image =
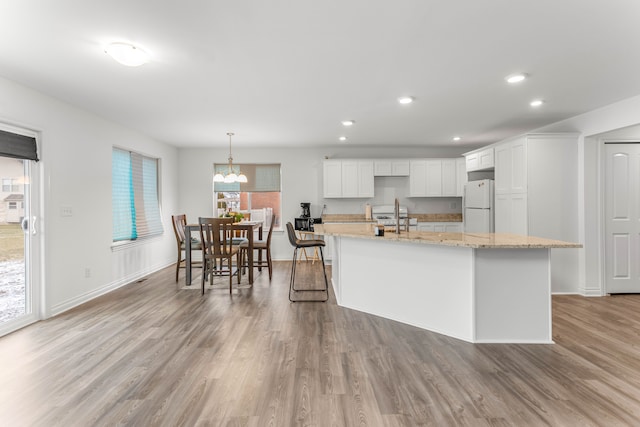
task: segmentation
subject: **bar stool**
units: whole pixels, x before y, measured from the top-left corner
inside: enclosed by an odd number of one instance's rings
[[[322,249],[325,245],[324,240],[317,239],[309,240],[304,240],[297,238],[294,228],[290,221],[286,225],[290,243],[295,248],[293,256],[290,284],[289,299],[292,302],[324,302],[328,300],[328,282]],[[306,248],[319,248],[324,276],[325,285],[324,289],[311,289],[305,290],[299,289],[295,289],[295,278],[297,261],[298,249],[303,249]],[[325,299],[321,300],[310,300],[292,299],[291,292],[325,292]]]

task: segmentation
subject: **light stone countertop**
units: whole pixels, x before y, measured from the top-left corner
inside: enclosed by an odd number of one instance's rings
[[[463,222],[462,213],[454,214],[413,214],[409,213],[409,218],[414,218],[419,222]],[[322,216],[323,223],[344,223],[371,222],[375,223],[376,221],[372,219],[367,220],[364,214],[326,214]]]
[[[314,229],[314,234],[320,235],[346,237],[368,239],[382,241],[395,241],[422,244],[465,247],[472,248],[511,248],[515,249],[548,248],[582,248],[581,244],[536,237],[502,233],[446,233],[415,231],[404,231],[397,235],[394,231],[385,231],[384,236],[374,236],[375,224],[315,224]]]

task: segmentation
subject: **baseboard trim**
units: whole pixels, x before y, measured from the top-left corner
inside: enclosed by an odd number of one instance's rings
[[[69,310],[94,299],[98,297],[106,294],[121,287],[136,281],[150,274],[154,273],[175,263],[174,261],[157,266],[151,267],[145,270],[140,271],[96,289],[73,298],[51,307],[48,318],[58,315]]]

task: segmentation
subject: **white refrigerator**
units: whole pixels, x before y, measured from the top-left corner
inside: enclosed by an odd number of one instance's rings
[[[494,180],[484,179],[486,180],[472,181],[467,183],[464,188],[464,211],[463,215],[464,231],[468,233],[494,233]]]

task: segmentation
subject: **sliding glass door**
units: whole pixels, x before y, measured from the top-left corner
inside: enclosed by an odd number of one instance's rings
[[[40,288],[39,283],[39,237],[37,185],[38,165],[34,160],[29,160],[0,156],[0,317],[0,336],[34,322],[39,319]]]

